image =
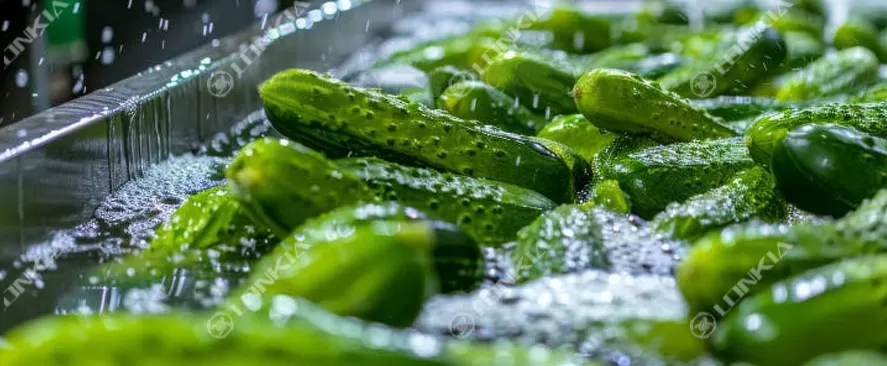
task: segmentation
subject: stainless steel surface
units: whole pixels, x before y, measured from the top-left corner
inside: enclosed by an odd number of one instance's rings
[[[260,25],[205,46],[71,102],[28,118],[0,131],[0,258],[4,262],[23,252],[31,244],[46,240],[53,229],[71,227],[87,220],[104,197],[122,184],[140,175],[144,169],[174,154],[183,153],[261,107],[255,87],[277,71],[296,66],[321,70],[331,69],[340,63],[352,52],[389,27],[393,20],[420,7],[422,0],[352,0],[325,3],[347,10],[324,14],[318,10],[308,12],[294,22],[285,16],[281,26],[262,29]],[[212,96],[209,82],[221,78],[219,71],[231,75],[231,89],[222,97]],[[258,53],[247,49],[247,45],[260,45]],[[306,29],[313,19],[324,18]],[[9,286],[8,278],[0,283]],[[275,25],[273,16],[267,23]],[[244,70],[239,78],[237,70]]]

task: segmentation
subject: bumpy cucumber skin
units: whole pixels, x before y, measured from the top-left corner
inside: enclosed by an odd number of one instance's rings
[[[477,80],[478,76],[471,71],[454,67],[449,65],[445,65],[431,70],[428,74],[430,94],[432,103],[429,107],[436,107],[437,101],[447,88],[462,81],[468,81]]]
[[[256,296],[254,288],[258,284],[263,290],[260,294],[293,296],[306,299],[337,315],[355,317],[396,327],[409,327],[418,316],[427,297],[438,292],[437,281],[434,273],[431,253],[435,245],[435,227],[426,222],[384,221],[373,221],[355,227],[353,231],[331,233],[325,242],[315,243],[305,251],[296,253],[286,252],[281,256],[265,256],[256,267],[273,268],[273,272],[254,272],[243,288],[236,290],[228,303],[234,306],[262,300]]]
[[[878,366],[887,364],[887,357],[882,353],[874,351],[851,350],[819,356],[803,364],[803,366]]]
[[[728,122],[743,120],[760,116],[767,113],[780,111],[791,108],[795,104],[783,103],[777,102],[770,98],[742,96],[721,96],[715,98],[696,100],[690,102],[695,107],[703,110],[713,116]]]
[[[719,52],[712,53],[711,58],[690,64],[662,77],[659,81],[663,88],[689,98],[704,98],[717,96],[729,92],[747,90],[769,75],[770,70],[776,70],[786,57],[786,44],[781,35],[774,29],[760,22],[741,31],[734,37],[728,37],[718,47]],[[699,83],[702,77],[709,83],[703,84]],[[736,55],[732,60],[724,55]]]
[[[577,80],[576,71],[572,65],[525,51],[507,51],[491,62],[481,76],[483,81],[505,92],[518,98],[519,102],[534,112],[547,118],[562,114],[572,114],[577,113],[576,106],[571,95],[571,91]]]
[[[578,108],[587,119],[598,127],[606,130],[633,133],[653,133],[684,141],[735,136],[734,132],[709,115],[703,110],[692,107],[688,101],[673,93],[660,89],[657,85],[634,74],[620,70],[608,69],[597,69],[586,74],[579,80],[573,92]]]
[[[593,268],[605,269],[609,267],[603,244],[602,230],[591,210],[575,205],[564,205],[546,213],[519,231],[517,237],[517,245],[510,253],[512,260],[517,268],[516,279],[522,282],[540,278],[547,275],[567,273]]]
[[[383,200],[393,200],[405,205],[415,207],[436,218],[458,224],[479,242],[485,245],[498,246],[514,239],[518,230],[531,222],[542,213],[556,207],[553,202],[540,194],[517,186],[434,171],[427,169],[403,166],[375,158],[351,158],[336,161],[340,167],[358,176],[374,189],[378,197]]]
[[[536,115],[523,106],[516,103],[514,98],[491,86],[479,81],[465,81],[454,84],[447,88],[440,98],[436,100],[437,106],[460,118],[479,121],[485,124],[492,125],[505,131],[526,135],[534,135],[546,125],[548,121]]]
[[[272,230],[277,237],[284,237],[307,219],[341,206],[362,201],[370,202],[375,198],[365,184],[357,177],[351,174],[341,172],[337,166],[320,154],[300,144],[282,139],[264,138],[247,145],[229,166],[226,173],[233,191],[247,212],[257,224]]]
[[[756,218],[769,222],[777,222],[785,219],[787,212],[786,204],[777,193],[772,175],[766,169],[755,167],[739,173],[723,186],[697,195],[679,204],[673,203],[651,221],[651,225],[658,231],[676,239],[693,240],[711,230]]]
[[[836,29],[833,37],[832,44],[836,49],[841,50],[861,46],[871,51],[877,56],[880,61],[887,61],[887,54],[881,42],[878,30],[875,26],[866,20],[855,16],[850,16],[847,21]]]
[[[620,147],[614,144],[600,153],[595,162],[595,172],[599,180],[614,179],[619,181],[621,187],[631,199],[633,211],[644,218],[651,218],[666,208],[669,203],[684,201],[697,194],[720,186],[728,182],[736,173],[755,166],[740,138],[722,139],[680,143],[636,149]]]
[[[278,74],[262,86],[261,93],[269,120],[283,134],[321,149],[330,156],[377,156],[409,165],[423,166],[514,184],[537,191],[559,203],[574,202],[578,188],[571,169],[556,153],[526,138],[475,122],[460,119],[442,111],[428,109],[417,104],[406,103],[396,97],[370,90],[355,88],[336,80],[305,70],[289,70]]]
[[[801,109],[794,109],[762,116],[746,133],[746,140],[751,156],[757,163],[766,165],[770,163],[772,154],[777,145],[783,140],[790,130],[809,124],[822,124],[831,123],[843,125],[882,138],[887,138],[887,103],[849,104],[829,104]]]
[[[778,365],[797,365],[823,354],[853,349],[881,349],[887,341],[887,333],[873,324],[883,324],[887,319],[884,309],[884,302],[887,298],[887,288],[884,283],[887,278],[887,255],[875,255],[851,259],[813,269],[796,276],[773,284],[770,289],[745,300],[732,310],[718,326],[712,339],[713,346],[724,359],[747,361],[759,366]]]
[[[618,181],[614,180],[605,180],[595,185],[592,191],[589,201],[583,204],[582,207],[595,206],[601,206],[615,213],[627,214],[631,212],[631,203],[629,198],[620,187]]]
[[[312,307],[310,303],[297,299],[288,299],[296,308],[298,320],[290,318],[286,327],[265,319],[257,318],[248,313],[243,317],[211,318],[203,314],[176,312],[160,315],[136,315],[120,312],[109,314],[82,316],[50,316],[29,322],[5,335],[9,348],[0,349],[0,357],[6,366],[61,365],[83,366],[106,365],[154,366],[161,365],[229,366],[244,365],[337,365],[353,364],[383,366],[401,365],[452,366],[440,356],[421,357],[408,347],[405,335],[386,329],[371,329],[365,325],[339,318]],[[210,325],[224,322],[232,321],[230,331],[223,337],[210,336],[227,331],[224,327],[211,334]],[[388,336],[369,343],[359,337],[371,332]],[[361,331],[354,333],[355,327]]]
[[[536,136],[538,137],[557,142],[567,146],[575,151],[587,161],[591,162],[595,155],[615,139],[616,134],[601,130],[591,123],[580,114],[557,116],[540,131]]]
[[[787,200],[802,209],[811,213],[839,217],[854,209],[864,200],[873,196],[881,189],[887,187],[887,140],[869,135],[850,128],[832,124],[804,126],[790,132],[777,147],[772,156],[771,166],[776,178],[777,185]]]
[[[731,226],[720,231],[709,233],[696,242],[692,250],[678,268],[676,277],[679,287],[692,311],[706,311],[713,314],[716,304],[724,308],[729,304],[722,297],[727,296],[736,301],[738,295],[733,288],[742,281],[758,279],[750,282],[743,282],[743,290],[746,296],[766,289],[769,284],[811,268],[845,258],[873,253],[884,252],[887,248],[883,240],[887,232],[887,226],[882,218],[887,214],[887,191],[882,191],[851,214],[837,221],[828,221],[817,223],[800,223],[793,226],[783,225],[768,225],[758,222]],[[755,272],[761,276],[749,274]]]
[[[853,47],[831,55],[827,55],[801,69],[791,73],[777,91],[776,99],[782,101],[795,101],[826,97],[848,92],[853,90],[876,82],[880,63],[876,55],[867,49],[860,47]]]

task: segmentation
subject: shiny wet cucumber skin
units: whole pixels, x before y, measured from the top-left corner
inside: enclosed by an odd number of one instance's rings
[[[445,113],[404,101],[394,96],[353,87],[339,81],[304,70],[290,70],[278,74],[262,86],[261,93],[269,120],[282,134],[322,150],[332,157],[357,156],[377,156],[405,164],[422,166],[519,185],[537,191],[560,203],[575,201],[577,187],[572,171],[556,153],[523,137],[472,121],[463,120]]]
[[[526,135],[533,135],[544,127],[548,122],[545,118],[538,116],[520,104],[512,97],[499,90],[479,81],[463,81],[449,86],[436,101],[438,107],[447,111],[454,116],[466,119],[480,121],[487,124],[493,125],[505,131]]]
[[[335,161],[337,165],[359,177],[366,182],[381,200],[397,201],[405,205],[415,207],[433,217],[458,224],[479,242],[485,245],[498,246],[514,239],[518,230],[541,214],[555,207],[555,203],[540,194],[517,186],[430,170],[399,165],[376,158],[348,158]]]
[[[835,54],[827,55],[811,63],[804,68],[788,74],[786,82],[776,91],[776,99],[782,101],[806,100],[831,96],[852,91],[857,88],[876,83],[878,74],[879,61],[874,53],[862,47],[853,47],[839,52]]]

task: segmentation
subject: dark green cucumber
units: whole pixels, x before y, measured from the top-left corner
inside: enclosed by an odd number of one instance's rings
[[[408,104],[397,98],[383,93],[351,87],[343,82],[305,70],[289,70],[278,74],[262,86],[261,92],[267,116],[278,131],[287,136],[321,149],[332,157],[357,156],[377,156],[409,165],[423,166],[517,185],[537,191],[559,203],[575,201],[576,193],[586,183],[575,180],[573,171],[557,153],[530,139],[472,121],[466,121],[437,110],[431,110],[416,104]]]
[[[887,364],[887,355],[880,352],[873,351],[852,350],[822,355],[815,358],[803,364],[803,366],[877,366]]]
[[[868,21],[862,18],[855,16],[851,16],[842,24],[836,29],[832,39],[832,44],[836,49],[841,50],[860,46],[872,51],[880,61],[887,61],[887,51],[881,41],[878,29]]]
[[[796,104],[778,102],[770,98],[742,96],[721,96],[715,98],[696,100],[690,102],[695,107],[703,110],[713,116],[728,122],[738,121],[760,116],[767,113],[785,110],[797,106]]]
[[[368,187],[357,177],[352,174],[343,172],[334,164],[319,153],[297,143],[283,139],[264,138],[247,145],[229,166],[227,173],[233,191],[247,212],[258,225],[269,229],[279,237],[284,237],[307,219],[341,206],[362,201],[369,202],[376,199]]]
[[[635,19],[639,22],[643,23],[658,24],[685,25],[689,24],[689,16],[686,12],[686,8],[682,7],[678,2],[667,0],[654,0],[650,1],[646,1],[640,11],[635,15]]]
[[[613,44],[612,35],[613,29],[612,18],[582,11],[575,7],[559,4],[550,12],[544,15],[539,19],[532,19],[529,12],[515,24],[515,28],[522,28],[525,23],[527,29],[546,31],[552,34],[553,40],[550,46],[567,52],[581,54],[595,52],[609,48]]]
[[[436,101],[437,107],[445,110],[457,117],[472,120],[477,120],[486,124],[492,125],[505,131],[527,135],[534,135],[547,124],[547,120],[534,114],[525,107],[517,103],[514,98],[491,86],[479,81],[464,81],[451,85]]]
[[[578,108],[587,119],[601,129],[633,133],[653,133],[684,141],[722,137],[735,136],[735,132],[724,126],[715,118],[700,109],[695,108],[686,100],[675,94],[661,89],[655,84],[629,72],[610,69],[598,69],[585,74],[578,82],[573,92]]]
[[[782,33],[785,40],[787,49],[787,55],[778,72],[791,72],[797,69],[803,68],[823,56],[826,51],[826,45],[820,39],[805,33],[799,32],[790,31]]]
[[[466,69],[462,69],[447,65],[436,68],[432,70],[428,73],[430,93],[432,103],[430,107],[436,107],[436,102],[448,87],[464,81],[473,81],[478,79],[478,76],[473,72]]]
[[[679,287],[692,311],[704,311],[721,316],[741,298],[766,289],[769,284],[808,269],[845,258],[872,253],[887,251],[887,244],[883,239],[887,233],[887,225],[880,218],[887,214],[887,191],[882,191],[876,197],[862,205],[856,211],[840,220],[789,225],[769,225],[758,222],[732,226],[706,235],[696,242],[692,250],[678,268],[676,277]]]
[[[849,102],[856,103],[864,103],[887,102],[887,83],[882,82],[869,87],[862,91],[857,95],[851,98],[850,98]]]
[[[743,91],[752,87],[767,76],[772,70],[776,70],[786,57],[786,44],[779,32],[761,21],[754,25],[746,27],[736,34],[723,40],[709,58],[704,58],[680,68],[662,77],[659,82],[663,88],[688,98],[704,98],[717,96],[728,92]]]
[[[555,207],[554,203],[540,194],[517,186],[419,168],[403,166],[375,158],[351,158],[338,160],[337,164],[345,170],[358,176],[375,190],[380,199],[397,201],[405,205],[415,207],[438,219],[456,223],[479,242],[485,245],[497,246],[514,239],[518,230],[531,222],[542,213]]]
[[[642,77],[652,80],[656,80],[681,67],[687,64],[687,60],[682,56],[672,53],[665,53],[648,57],[640,61],[631,67],[631,71],[635,72]]]
[[[420,221],[372,221],[355,227],[350,231],[329,233],[326,240],[300,252],[285,252],[263,257],[257,268],[273,268],[272,271],[254,272],[248,281],[228,301],[229,306],[256,307],[255,301],[262,301],[262,295],[283,295],[304,298],[338,315],[355,317],[398,327],[409,327],[416,318],[428,296],[438,291],[432,263],[432,251],[436,244],[436,226]]]
[[[576,113],[576,106],[571,95],[571,91],[577,80],[576,71],[572,64],[525,51],[509,51],[502,54],[488,65],[486,70],[481,76],[485,82],[517,98],[520,104],[524,105],[532,111],[547,118],[562,114],[571,114]]]
[[[877,79],[880,62],[874,53],[867,49],[860,47],[853,47],[825,56],[801,69],[791,73],[777,91],[776,99],[782,101],[794,101],[828,97],[848,92],[875,83]]]
[[[846,127],[832,124],[803,126],[791,131],[774,150],[770,166],[774,173],[778,187],[787,200],[803,210],[816,214],[841,217],[858,206],[862,201],[871,197],[883,188],[887,188],[887,140]]]
[[[785,203],[777,193],[772,175],[763,168],[755,167],[737,174],[731,181],[722,186],[694,196],[680,204],[672,204],[651,220],[651,226],[663,234],[676,239],[693,240],[711,230],[756,218],[769,222],[783,221],[788,213]]]
[[[397,52],[373,67],[381,67],[394,64],[405,64],[410,65],[422,71],[427,72],[439,67],[448,65],[464,69],[473,69],[477,65],[485,64],[484,55],[489,58],[507,50],[510,46],[502,41],[484,35],[471,34],[467,35],[452,37],[425,42],[408,49]]]
[[[601,206],[610,211],[617,213],[627,214],[631,212],[631,205],[630,200],[620,186],[618,181],[614,180],[605,180],[595,185],[591,192],[588,202],[584,203],[582,207],[595,206]]]
[[[794,109],[768,115],[759,119],[746,133],[746,143],[753,159],[760,164],[766,165],[770,163],[772,154],[775,149],[787,135],[790,130],[809,124],[821,124],[832,123],[847,126],[878,137],[887,138],[887,104],[874,103],[870,104],[829,104],[801,109]]]
[[[789,0],[784,6],[791,6],[796,9],[816,15],[823,16],[827,15],[828,6],[827,4],[827,0]]]
[[[754,164],[740,138],[732,138],[682,143],[636,149],[626,149],[615,143],[598,154],[595,164],[596,180],[616,179],[621,187],[631,199],[633,211],[645,218],[651,218],[673,202],[682,202],[697,194],[720,186],[730,181],[736,173],[751,168]]]
[[[711,342],[717,353],[727,360],[746,361],[760,366],[777,365],[797,365],[820,355],[853,349],[871,350],[882,349],[887,345],[887,332],[878,326],[887,322],[887,314],[884,304],[887,299],[887,255],[882,254],[855,258],[809,270],[796,276],[774,283],[769,290],[748,298],[731,311],[723,321],[719,323]]]
[[[587,161],[591,162],[594,156],[616,138],[616,134],[601,130],[591,123],[580,114],[573,115],[561,115],[556,117],[541,130],[536,136],[560,143],[567,146],[575,151]]]

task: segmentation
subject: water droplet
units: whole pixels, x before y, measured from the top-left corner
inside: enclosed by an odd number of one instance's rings
[[[19,69],[15,76],[15,85],[21,88],[26,86],[28,82],[29,78],[28,73],[23,69]]]

